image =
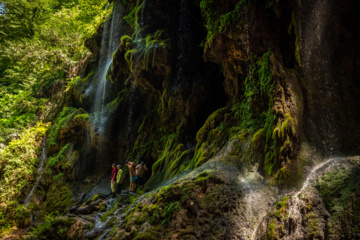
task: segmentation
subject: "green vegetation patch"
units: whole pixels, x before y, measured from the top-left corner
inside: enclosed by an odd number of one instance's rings
[[[219,33],[239,27],[241,18],[242,18],[245,11],[245,6],[251,1],[247,0],[238,0],[234,5],[229,1],[222,2],[211,0],[200,0],[200,7],[203,18],[206,23],[207,34],[205,46],[205,51],[212,41],[215,35]]]
[[[87,115],[83,115],[82,114],[84,114],[84,110],[80,108],[81,109],[77,109],[72,107],[64,107],[56,119],[54,125],[53,125],[47,141],[47,144],[50,148],[57,145],[57,140],[59,136],[61,130],[65,129],[72,120],[77,116],[81,114],[83,117]]]
[[[345,166],[339,167],[324,173],[322,177],[319,178],[316,186],[319,191],[327,209],[331,215],[326,224],[329,226],[328,231],[333,235],[339,238],[344,238],[351,239],[360,236],[360,216],[358,213],[360,210],[360,203],[358,200],[360,196],[360,161],[347,160],[353,165],[351,167]]]
[[[49,214],[53,213],[54,214],[62,214],[68,211],[72,204],[72,193],[68,187],[61,181],[57,181],[59,182],[56,182],[51,185],[46,197],[46,201],[42,204],[44,204],[43,209]]]
[[[28,237],[27,240],[40,240],[55,239],[53,240],[69,239],[68,233],[72,224],[73,224],[74,220],[69,218],[63,217],[56,217],[48,216],[43,223],[40,224],[33,228]]]

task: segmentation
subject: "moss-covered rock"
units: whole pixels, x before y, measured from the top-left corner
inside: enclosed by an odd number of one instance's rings
[[[357,200],[360,195],[360,159],[357,157],[349,160],[351,165],[347,166],[339,167],[326,173],[318,179],[317,187],[327,209],[331,215],[327,222],[326,234],[332,239],[340,238],[355,239],[360,237],[360,218],[357,213],[360,209],[360,204]]]
[[[68,186],[64,185],[61,181],[57,181],[51,185],[49,190],[46,196],[46,200],[43,204],[43,209],[46,213],[51,214],[51,213],[56,214],[63,214],[67,212],[73,203],[72,194]]]
[[[239,190],[234,186],[227,184],[227,180],[215,172],[207,171],[194,176],[193,180],[189,179],[181,180],[171,185],[162,188],[147,196],[145,200],[141,201],[127,214],[125,226],[120,226],[114,236],[117,239],[126,239],[127,236],[126,229],[131,229],[130,235],[134,239],[141,239],[146,236],[150,236],[150,233],[157,237],[164,236],[171,239],[178,239],[192,237],[195,231],[197,235],[205,238],[216,236],[221,238],[225,236],[225,232],[223,228],[229,228],[234,209],[238,204],[237,199],[241,194]],[[222,223],[223,227],[218,224]]]

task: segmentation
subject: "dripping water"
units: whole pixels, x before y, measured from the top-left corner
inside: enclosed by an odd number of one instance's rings
[[[302,215],[300,211],[302,201],[299,197],[308,187],[311,182],[317,178],[315,177],[317,177],[327,169],[328,169],[333,166],[340,161],[344,159],[342,158],[331,158],[326,161],[321,163],[314,167],[306,179],[301,189],[297,192],[291,197],[292,201],[292,205],[290,206],[288,218],[289,220],[287,224],[287,236],[284,238],[287,240],[299,239],[303,239],[303,234],[301,231],[301,226],[303,219],[302,220]],[[295,222],[295,227],[294,231],[291,231],[289,221],[292,220]]]
[[[38,176],[36,181],[33,187],[30,192],[25,199],[24,203],[25,207],[27,207],[29,203],[32,198],[33,195],[36,190],[42,176],[44,168],[44,161],[45,161],[47,157],[46,156],[46,140],[45,137],[42,143],[43,147],[42,152],[40,158],[40,165],[37,171],[38,171]]]
[[[99,61],[98,70],[95,77],[96,90],[92,106],[92,112],[94,113],[93,122],[96,127],[97,132],[104,135],[108,119],[106,109],[105,107],[106,103],[106,98],[109,90],[111,86],[109,81],[107,81],[107,73],[111,67],[112,61],[112,56],[114,52],[120,43],[120,32],[119,27],[122,16],[121,15],[121,5],[115,2],[114,5],[111,19],[107,20],[105,23],[102,36],[100,52],[100,57]]]
[[[242,189],[244,196],[243,200],[244,212],[244,216],[240,224],[240,233],[242,239],[255,239],[257,231],[263,220],[266,216],[271,205],[275,203],[277,193],[277,189],[265,181],[261,175],[257,172],[257,166],[254,166],[251,172],[240,178]]]

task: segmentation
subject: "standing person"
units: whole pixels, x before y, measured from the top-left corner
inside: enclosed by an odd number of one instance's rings
[[[136,179],[135,168],[135,164],[132,162],[126,161],[126,164],[125,165],[129,168],[130,176],[130,187],[129,191],[132,192],[134,192],[134,189],[136,185]]]
[[[143,160],[141,163],[136,166],[135,170],[137,178],[136,183],[138,185],[143,185],[143,173],[144,175],[145,171],[148,171],[149,170],[147,166]]]
[[[122,172],[121,165],[117,165],[117,173],[116,180],[117,186],[116,193],[119,194],[121,193],[121,180]]]
[[[116,188],[116,179],[117,171],[115,163],[112,164],[113,171],[112,169],[111,180],[111,188],[113,198],[115,196]]]

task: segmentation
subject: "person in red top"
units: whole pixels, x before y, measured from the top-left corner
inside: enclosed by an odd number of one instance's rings
[[[117,185],[116,181],[117,171],[115,163],[112,164],[113,171],[112,169],[111,180],[111,188],[112,194],[114,197],[116,190]]]
[[[126,164],[125,165],[129,168],[130,176],[130,187],[129,191],[132,192],[134,192],[134,189],[136,185],[136,177],[137,179],[135,172],[135,164],[132,162],[126,161]]]

